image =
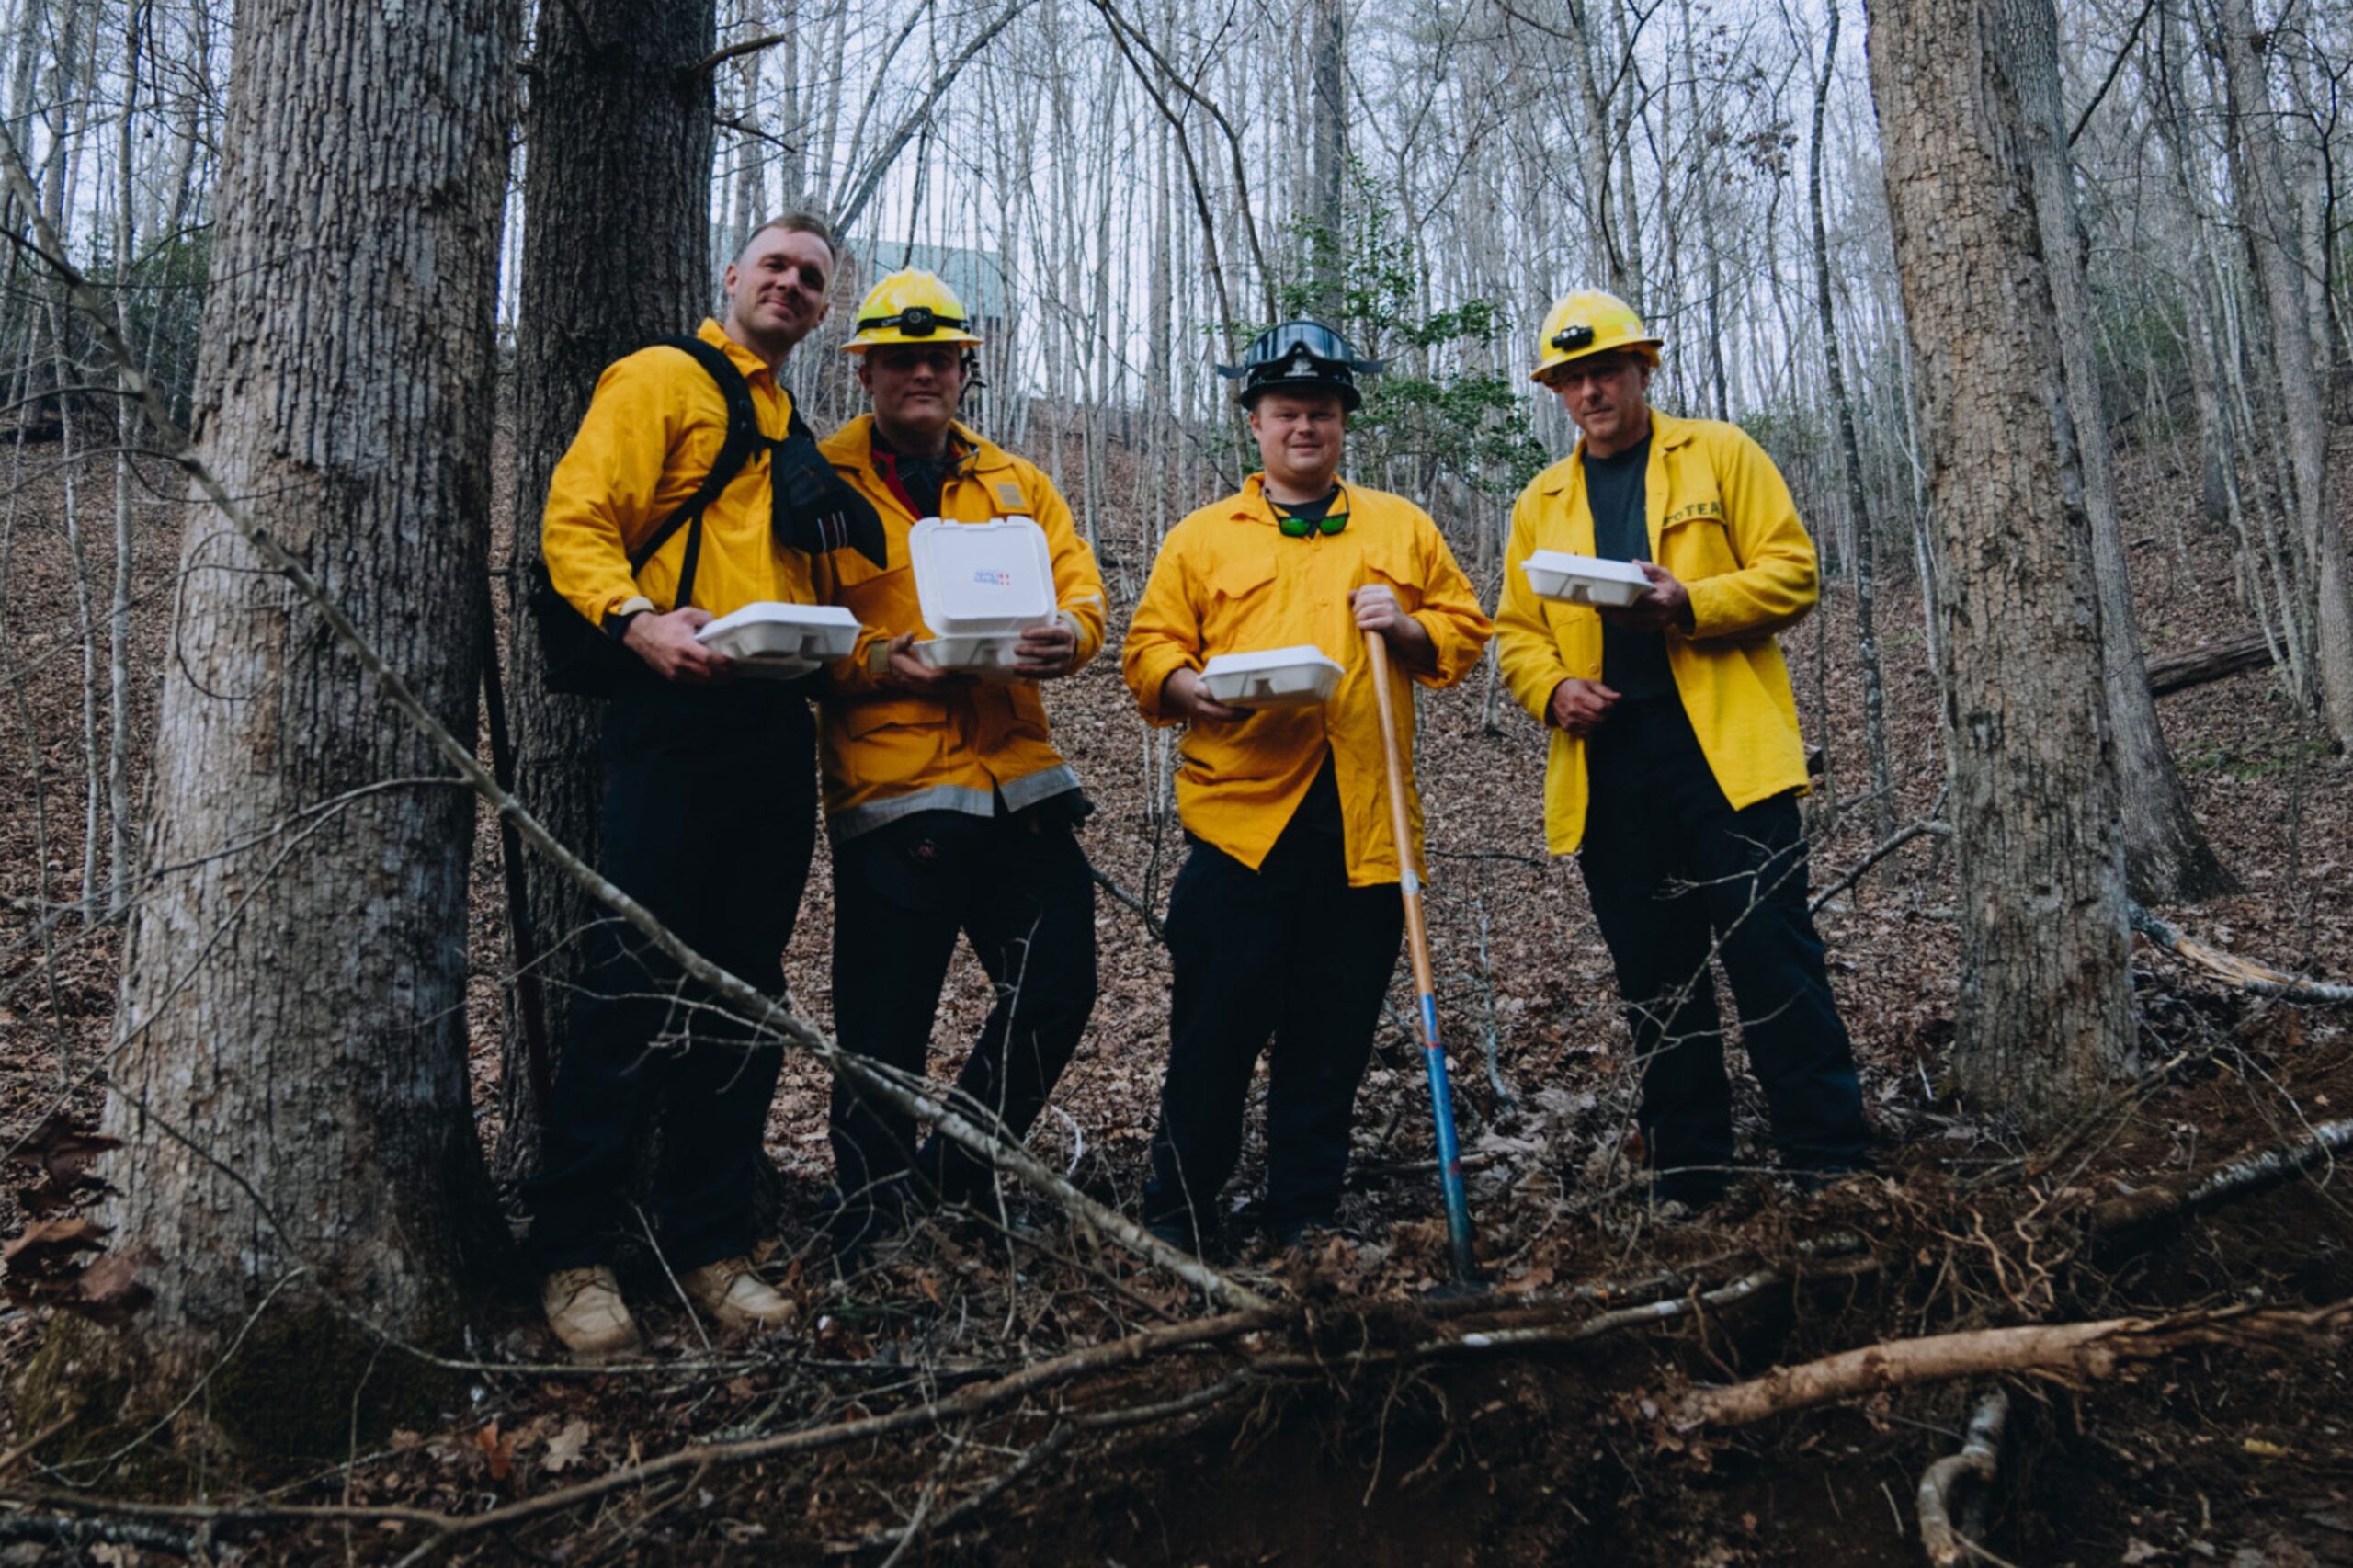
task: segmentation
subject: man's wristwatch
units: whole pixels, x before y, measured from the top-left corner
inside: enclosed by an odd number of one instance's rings
[[[653,612],[655,607],[650,598],[641,595],[630,597],[606,615],[601,627],[616,642],[624,642],[630,622],[637,616]]]

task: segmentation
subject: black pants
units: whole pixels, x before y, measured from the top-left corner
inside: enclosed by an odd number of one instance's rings
[[[637,1136],[654,1116],[663,1128],[654,1198],[666,1262],[680,1270],[751,1250],[750,1197],[780,1059],[777,1043],[751,1044],[755,1033],[623,923],[608,916],[588,934],[590,962],[544,1119],[540,1173],[526,1186],[534,1262],[551,1271],[607,1256]],[[601,869],[692,947],[738,977],[781,997],[781,957],[797,918],[815,839],[815,788],[813,717],[798,687],[750,681],[704,687],[636,682],[611,698],[605,719]]]
[[[1774,1139],[1788,1166],[1830,1170],[1859,1165],[1868,1137],[1850,1041],[1830,994],[1821,941],[1808,910],[1807,852],[1793,794],[1782,794],[1735,812],[1716,783],[1678,698],[1620,702],[1587,744],[1590,807],[1580,868],[1615,967],[1643,1079],[1639,1119],[1664,1197],[1706,1195],[1733,1160],[1732,1103],[1710,957],[1711,939],[1732,985],[1749,1060],[1767,1095]]]
[[[1250,1077],[1270,1038],[1266,1218],[1272,1226],[1329,1218],[1336,1208],[1345,1173],[1353,1106],[1401,942],[1404,911],[1396,884],[1349,888],[1342,839],[1295,818],[1256,872],[1207,844],[1196,844],[1172,890],[1166,929],[1174,971],[1171,1047],[1146,1196],[1146,1220],[1189,1226],[1197,1244],[1216,1229],[1216,1199],[1237,1164]]]
[[[1094,884],[1088,864],[1073,831],[1073,801],[1056,798],[1017,814],[985,819],[949,812],[923,812],[836,845],[833,999],[840,1045],[909,1074],[922,1074],[946,972],[960,932],[968,937],[997,997],[959,1078],[951,1102],[984,1127],[995,1122],[1017,1142],[1040,1116],[1090,1016],[1097,994]],[[914,1119],[867,1098],[837,1077],[832,1098],[832,1141],[846,1221],[902,1199],[909,1174],[946,1202],[972,1200],[993,1187],[994,1172],[984,1158],[935,1135],[918,1149]]]

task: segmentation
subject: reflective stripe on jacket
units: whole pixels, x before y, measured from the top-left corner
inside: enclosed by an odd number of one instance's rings
[[[1774,634],[1802,619],[1819,597],[1816,555],[1782,477],[1762,449],[1735,425],[1654,413],[1645,494],[1651,559],[1682,581],[1690,595],[1694,628],[1665,633],[1675,685],[1717,782],[1735,810],[1806,784],[1804,751],[1789,676]],[[1596,533],[1585,490],[1581,440],[1575,451],[1531,481],[1515,506],[1495,622],[1502,677],[1523,708],[1548,724],[1552,692],[1564,678],[1599,679],[1602,674],[1601,622],[1594,608],[1540,599],[1531,591],[1520,563],[1538,549],[1592,555]],[[1571,855],[1583,841],[1587,800],[1585,742],[1551,728],[1544,819],[1550,851]]]
[[[1432,638],[1433,667],[1407,672],[1423,686],[1451,687],[1474,667],[1493,630],[1435,523],[1422,509],[1398,496],[1350,485],[1342,498],[1349,521],[1339,534],[1285,538],[1254,474],[1239,494],[1189,515],[1167,534],[1124,642],[1124,673],[1144,715],[1157,724],[1180,722],[1161,709],[1161,687],[1176,669],[1199,669],[1211,656],[1312,643],[1345,668],[1336,691],[1322,707],[1261,710],[1236,722],[1192,722],[1184,740],[1176,788],[1186,830],[1256,870],[1262,864],[1320,769],[1327,746],[1336,765],[1350,886],[1398,881],[1378,714],[1365,638],[1356,628],[1348,596],[1358,586],[1384,583]],[[1397,685],[1394,703],[1410,786],[1414,711],[1409,687]],[[1419,797],[1409,789],[1409,812],[1418,849],[1421,824]]]
[[[852,609],[863,627],[854,655],[831,666],[830,688],[821,702],[824,811],[835,837],[851,837],[915,811],[948,809],[987,817],[999,795],[1013,811],[1079,787],[1079,779],[1052,745],[1039,683],[976,684],[937,697],[916,696],[884,686],[878,674],[884,642],[906,631],[927,639],[909,557],[909,537],[916,517],[874,468],[871,415],[855,418],[820,446],[835,471],[873,504],[886,528],[889,565],[881,570],[853,551],[836,551],[814,563],[819,599]],[[945,520],[977,523],[1014,515],[1030,516],[1048,535],[1059,614],[1075,634],[1078,665],[1094,656],[1104,641],[1104,589],[1093,553],[1074,530],[1070,509],[1042,472],[958,425],[953,437],[964,453],[942,483],[939,510]]]
[[[552,584],[593,624],[632,597],[643,595],[663,610],[683,608],[672,603],[692,528],[682,528],[631,578],[627,557],[694,494],[710,472],[727,433],[727,411],[722,392],[703,367],[679,348],[656,345],[619,359],[603,372],[578,432],[552,474],[542,522],[542,549]],[[691,601],[717,617],[761,601],[813,603],[809,559],[772,538],[769,460],[757,451],[706,511]],[[697,335],[724,350],[748,381],[762,432],[773,440],[785,437],[792,403],[765,363],[706,318]]]

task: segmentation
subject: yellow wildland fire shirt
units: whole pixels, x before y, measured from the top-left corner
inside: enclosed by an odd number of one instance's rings
[[[1342,532],[1297,539],[1285,537],[1255,474],[1239,494],[1189,515],[1167,534],[1125,639],[1123,672],[1145,718],[1163,725],[1181,722],[1161,707],[1162,687],[1177,669],[1199,669],[1211,657],[1311,643],[1345,668],[1334,695],[1323,706],[1258,710],[1235,722],[1192,722],[1183,742],[1176,786],[1180,815],[1188,832],[1256,870],[1272,849],[1329,754],[1335,763],[1350,886],[1376,885],[1401,878],[1388,808],[1382,743],[1365,636],[1357,628],[1348,596],[1358,586],[1384,583],[1431,637],[1433,665],[1417,670],[1392,657],[1392,667],[1433,688],[1452,686],[1475,666],[1493,630],[1435,523],[1420,507],[1392,494],[1347,484],[1333,509],[1349,519]],[[1392,691],[1410,786],[1414,710],[1409,687]],[[1408,788],[1409,809],[1417,851],[1421,831],[1419,795]]]
[[[1039,685],[1029,680],[961,687],[939,696],[917,696],[883,684],[886,642],[910,631],[926,639],[908,544],[916,517],[875,469],[871,415],[853,419],[819,446],[837,474],[857,487],[881,516],[888,540],[888,566],[880,568],[854,551],[835,551],[816,561],[812,575],[820,600],[849,608],[863,624],[855,653],[830,666],[829,688],[820,704],[824,812],[836,837],[851,837],[902,816],[933,809],[991,816],[998,796],[1014,811],[1079,787],[1079,779],[1052,745]],[[951,438],[961,455],[942,483],[938,512],[943,520],[975,524],[1011,516],[1031,517],[1048,536],[1059,615],[1076,635],[1076,666],[1094,656],[1105,639],[1105,590],[1093,552],[1075,532],[1069,507],[1042,472],[958,425]]]
[[[554,588],[595,625],[631,597],[642,595],[663,610],[685,608],[673,602],[692,528],[680,528],[632,578],[627,557],[695,493],[710,471],[727,434],[725,396],[700,364],[679,348],[656,345],[619,359],[604,371],[575,437],[553,472],[542,524],[542,551]],[[814,603],[808,556],[773,540],[769,460],[757,450],[705,512],[691,602],[718,618],[755,602]],[[790,398],[758,356],[726,337],[715,320],[705,319],[697,335],[724,351],[747,380],[762,433],[773,441],[787,437]]]
[[[1730,423],[1674,417],[1654,411],[1645,482],[1650,559],[1674,574],[1689,592],[1694,627],[1665,632],[1668,663],[1680,698],[1717,783],[1735,810],[1806,784],[1805,757],[1790,682],[1774,634],[1802,619],[1819,597],[1816,554],[1780,473],[1755,440]],[[1602,678],[1602,622],[1594,608],[1544,600],[1534,594],[1520,565],[1539,549],[1593,555],[1596,531],[1585,488],[1582,444],[1531,482],[1515,505],[1496,620],[1501,675],[1518,703],[1547,725],[1551,694],[1564,678]],[[1545,813],[1548,846],[1553,854],[1571,855],[1582,845],[1587,804],[1586,743],[1552,727],[1548,757]]]

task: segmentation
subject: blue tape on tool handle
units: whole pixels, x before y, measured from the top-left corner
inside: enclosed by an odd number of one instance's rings
[[[1451,1102],[1450,1086],[1444,1052],[1438,1044],[1434,995],[1426,993],[1419,997],[1425,1033],[1426,1065],[1433,1108],[1442,1194],[1447,1213],[1450,1244],[1458,1278],[1468,1283],[1474,1269],[1471,1224]]]

